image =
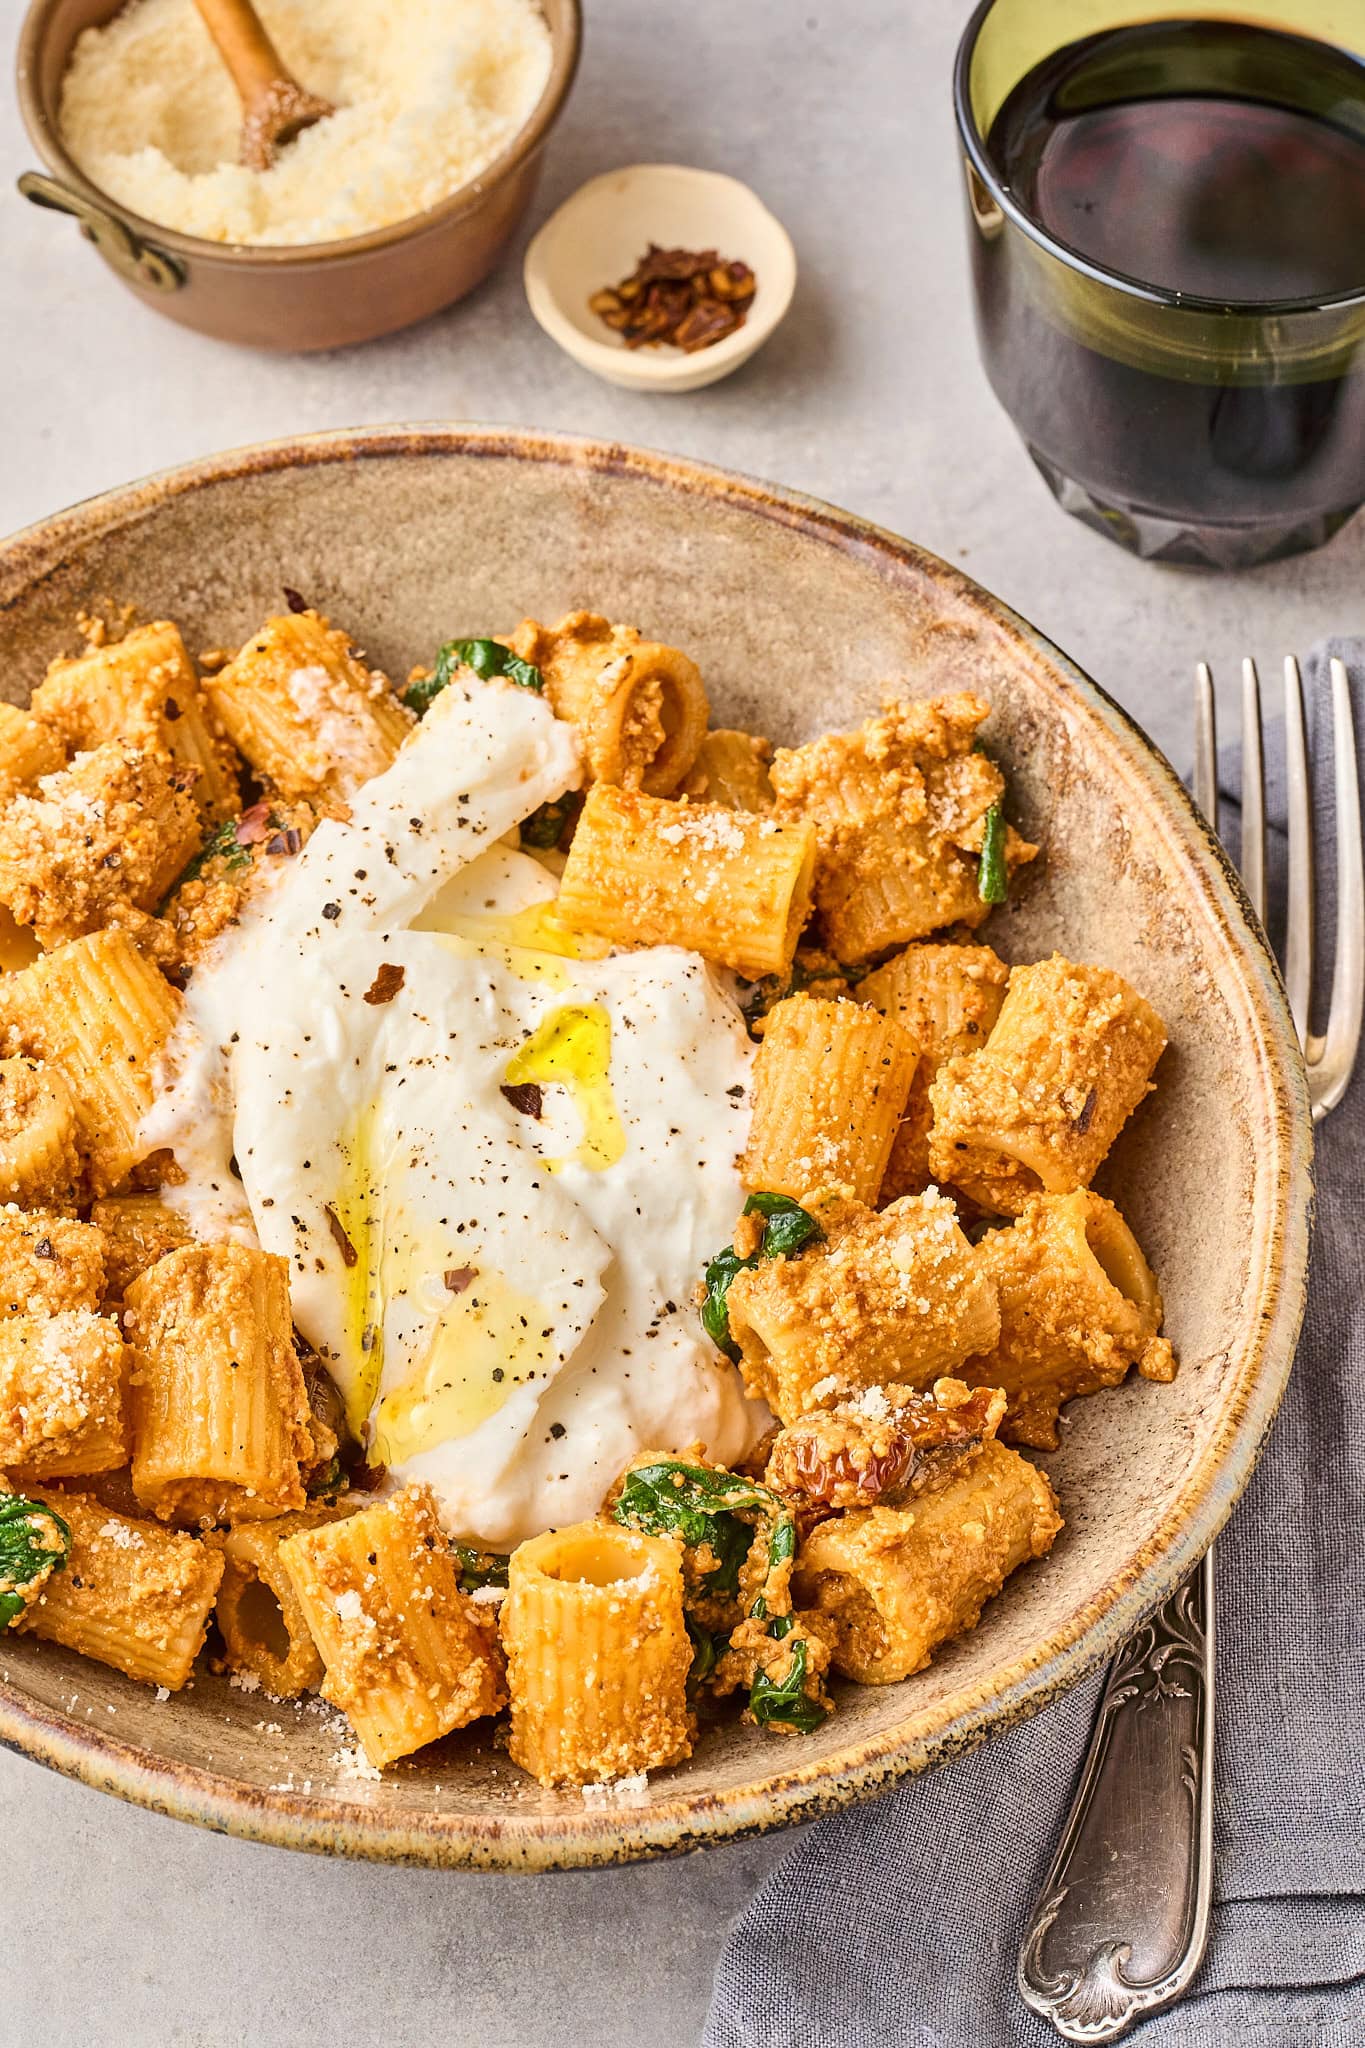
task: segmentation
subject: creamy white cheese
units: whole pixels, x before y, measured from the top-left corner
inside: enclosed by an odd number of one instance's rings
[[[597,957],[553,922],[554,882],[541,863],[497,843],[509,827],[581,780],[573,735],[535,694],[498,682],[447,688],[390,769],[358,792],[348,822],[327,821],[247,918],[196,971],[146,1135],[173,1147],[189,1178],[173,1195],[200,1234],[249,1236],[289,1259],[296,1322],[330,1365],[374,1461],[435,1486],[451,1531],[498,1547],[590,1514],[635,1451],[704,1442],[719,1459],[739,1455],[765,1419],[700,1332],[690,1294],[704,1260],[729,1238],[743,1197],[734,1161],[746,1138],[750,1043],[732,999],[699,957],[668,947]]]

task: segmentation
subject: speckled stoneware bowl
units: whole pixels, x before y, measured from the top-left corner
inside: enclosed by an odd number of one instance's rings
[[[684,1768],[659,1774],[639,1808],[541,1792],[490,1742],[455,1736],[370,1784],[344,1776],[328,1718],[246,1695],[207,1675],[162,1704],[144,1689],[39,1641],[0,1639],[0,1737],[24,1753],[135,1802],[238,1835],[319,1851],[463,1867],[534,1869],[602,1863],[695,1846],[805,1819],[874,1793],[1043,1705],[1106,1656],[1195,1562],[1245,1485],[1283,1389],[1301,1317],[1308,1236],[1310,1132],[1302,1070],[1276,974],[1230,870],[1167,766],[1117,708],[1049,644],[958,572],[916,548],[820,504],[671,458],[546,436],[454,428],[335,435],[224,456],[86,503],[0,549],[0,633],[6,693],[20,700],[72,638],[76,609],[107,596],[183,621],[192,648],[237,641],[294,585],[345,625],[396,676],[455,631],[495,628],[589,604],[686,646],[700,661],[718,716],[793,741],[857,717],[892,677],[919,693],[972,684],[995,702],[987,737],[1009,771],[1018,821],[1045,849],[1020,900],[988,933],[1005,954],[1026,959],[1055,947],[1121,969],[1158,1005],[1171,1030],[1157,1094],[1124,1135],[1104,1174],[1160,1273],[1182,1371],[1170,1388],[1139,1381],[1073,1407],[1062,1450],[1042,1460],[1059,1489],[1068,1525],[1049,1558],[1020,1572],[977,1629],[905,1684],[841,1691],[838,1711],[814,1737],[778,1739],[725,1721]]]

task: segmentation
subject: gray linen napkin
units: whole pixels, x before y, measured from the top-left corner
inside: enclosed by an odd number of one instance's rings
[[[1307,1319],[1296,1368],[1263,1461],[1216,1554],[1219,1610],[1215,1909],[1208,1956],[1186,2000],[1133,2030],[1144,2048],[1208,2048],[1229,2042],[1279,2048],[1365,2047],[1365,1284],[1365,1060],[1346,1100],[1319,1131],[1318,1217]],[[1015,1957],[1030,1908],[1046,1871],[1091,1728],[1099,1678],[965,1758],[806,1835],[760,1890],[732,1933],[718,1968],[705,2048],[1049,2048],[1059,2036],[1020,2002],[1015,1986]],[[1320,647],[1306,670],[1311,719],[1320,740],[1331,734],[1325,688],[1328,655],[1341,654],[1351,668],[1358,728],[1365,742],[1365,641]],[[1270,819],[1283,821],[1282,732],[1267,731]],[[1334,819],[1330,779],[1319,776],[1317,819],[1329,847]],[[1271,891],[1283,886],[1283,836],[1268,865]]]

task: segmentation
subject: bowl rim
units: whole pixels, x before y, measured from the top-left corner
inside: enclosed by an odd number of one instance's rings
[[[552,43],[551,69],[542,93],[521,127],[479,173],[430,208],[359,235],[338,240],[298,244],[256,244],[219,242],[173,228],[141,215],[91,181],[68,152],[55,119],[49,117],[39,89],[40,58],[59,0],[30,0],[16,47],[16,88],[28,138],[50,172],[81,197],[125,224],[145,245],[187,261],[210,261],[243,270],[324,264],[363,257],[445,226],[476,210],[490,193],[535,156],[561,112],[580,64],[583,31],[582,0],[559,0],[565,14],[558,32],[547,21]]]
[[[543,331],[575,362],[612,380],[641,388],[687,385],[705,368],[710,382],[738,367],[769,340],[789,311],[797,281],[797,257],[789,232],[756,191],[732,173],[669,161],[651,160],[621,165],[591,176],[566,197],[535,231],[523,258],[523,286],[530,310]],[[728,187],[769,224],[782,265],[766,297],[761,277],[754,312],[741,327],[708,348],[695,354],[631,351],[584,332],[572,320],[547,279],[545,253],[550,241],[593,190],[635,174],[665,172],[697,183]]]
[[[854,556],[881,558],[983,614],[1058,700],[1078,700],[1112,745],[1115,770],[1127,766],[1174,868],[1203,895],[1241,964],[1267,1109],[1268,1141],[1261,1153],[1274,1201],[1259,1218],[1265,1244],[1254,1336],[1246,1349],[1236,1394],[1156,1530],[1102,1591],[987,1683],[963,1685],[932,1709],[912,1710],[897,1726],[804,1766],[786,1743],[755,1751],[755,1777],[726,1789],[655,1798],[647,1808],[506,1810],[498,1815],[408,1812],[390,1819],[351,1799],[263,1789],[201,1767],[156,1756],[26,1694],[0,1671],[0,1742],[38,1762],[139,1805],[248,1840],[374,1861],[496,1871],[537,1871],[623,1863],[761,1834],[847,1807],[975,1746],[989,1733],[1038,1711],[1106,1660],[1182,1581],[1221,1528],[1251,1477],[1286,1384],[1304,1308],[1312,1195],[1312,1126],[1304,1068],[1277,967],[1234,868],[1168,762],[1127,713],[1038,631],[955,567],[905,539],[816,499],[682,457],[536,430],[433,423],[327,432],[248,446],[178,466],[83,501],[0,543],[0,613],[80,546],[136,524],[169,501],[218,483],[328,465],[420,455],[540,462],[643,481],[748,511]]]

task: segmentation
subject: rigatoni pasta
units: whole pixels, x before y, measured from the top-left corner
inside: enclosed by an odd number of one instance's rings
[[[307,1396],[292,1337],[287,1263],[281,1258],[235,1244],[193,1244],[167,1255],[127,1287],[123,1320],[133,1348],[133,1484],[138,1500],[160,1518],[190,1526],[270,1517],[306,1504],[301,1467],[313,1454]]]
[[[841,961],[866,961],[953,923],[976,927],[991,908],[980,892],[979,862],[987,816],[1003,797],[1003,776],[985,754],[974,750],[975,733],[990,711],[985,699],[965,693],[928,701],[900,701],[853,733],[833,734],[774,755],[771,772],[781,818],[811,820],[820,838],[814,894],[828,942]],[[1011,831],[1006,837],[1005,860],[1008,868],[1032,858],[1037,850]]]
[[[33,794],[17,794],[0,813],[0,900],[19,924],[32,927],[41,946],[47,949],[106,925],[122,910],[151,911],[200,846],[201,820],[193,801],[175,784],[174,771],[163,757],[111,741],[77,757],[71,766],[44,778]]]
[[[716,804],[732,809],[765,814],[773,809],[774,793],[769,770],[772,748],[765,739],[734,729],[716,728],[706,732],[692,766],[681,786],[681,793],[694,800]]]
[[[566,863],[558,899],[558,916],[572,927],[624,944],[683,946],[751,978],[787,971],[807,912],[814,857],[814,831],[802,822],[781,824],[710,805],[674,804],[600,783],[589,790]]]
[[[259,775],[270,780],[285,799],[314,798],[343,803],[362,783],[389,767],[413,722],[381,672],[367,668],[354,651],[347,636],[314,611],[271,617],[205,685],[212,709],[234,744]]]
[[[76,1139],[91,1194],[100,1195],[113,1189],[150,1149],[139,1134],[155,1091],[154,1065],[176,1021],[178,997],[158,969],[118,929],[106,929],[60,947],[10,979],[3,992],[5,1014],[23,1052],[40,1057],[67,1085],[75,1107]]]
[[[53,1575],[13,1626],[88,1656],[144,1683],[174,1691],[185,1685],[203,1641],[223,1570],[223,1557],[190,1536],[114,1512],[87,1494],[46,1487],[33,1496],[59,1514],[72,1533],[70,1555],[65,1569]]]
[[[227,1669],[256,1679],[273,1699],[291,1698],[319,1689],[325,1669],[292,1579],[279,1556],[280,1545],[295,1536],[329,1525],[346,1515],[347,1508],[321,1505],[265,1521],[240,1523],[229,1530],[210,1533],[205,1540],[222,1553],[225,1565],[215,1611]]]
[[[52,1314],[17,1313],[0,1316],[0,1466],[16,1484],[77,1477],[116,1469],[128,1462],[129,1444],[126,1410],[127,1358],[124,1344],[115,1324],[86,1309],[64,1309]]]
[[[1043,962],[1013,968],[1004,1004],[987,1044],[978,1051],[948,1060],[929,1090],[934,1120],[929,1152],[935,1174],[970,1194],[990,1213],[1017,1214],[1031,1194],[1068,1192],[1087,1186],[1123,1125],[1151,1088],[1150,1076],[1166,1045],[1165,1027],[1153,1009],[1120,975],[1106,968],[1075,964],[1056,953]]]
[[[708,704],[699,669],[680,649],[644,639],[638,630],[581,610],[566,616],[552,629],[524,619],[507,641],[514,651],[541,671],[547,696],[557,715],[576,726],[582,736],[585,764],[591,778],[660,796],[672,796],[693,764],[707,729]]]
[[[321,1693],[347,1714],[372,1765],[379,1768],[501,1707],[506,1699],[497,1650],[472,1601],[461,1590],[429,1487],[412,1484],[383,1504],[326,1527],[290,1537],[279,1550],[325,1667]]]
[[[115,740],[164,757],[189,772],[188,785],[204,820],[213,824],[237,812],[238,778],[232,755],[210,711],[178,627],[164,620],[138,627],[76,658],[54,662],[33,697],[31,711],[60,741],[66,753],[83,752]]]
[[[920,1047],[920,1055],[882,1184],[884,1201],[924,1189],[933,1177],[929,1141],[932,1117],[929,1089],[944,1060],[984,1044],[1000,1013],[1009,969],[989,946],[919,942],[904,949],[858,982],[858,998],[889,1016],[898,1018]]]
[[[59,736],[49,725],[11,704],[0,702],[0,806],[19,792],[31,788],[41,777],[54,773],[66,764],[66,751]]]
[[[509,1749],[514,1761],[547,1786],[622,1778],[678,1762],[691,1753],[694,1724],[686,1695],[693,1650],[684,1621],[682,1566],[679,1548],[667,1539],[595,1523],[555,1530],[520,1545],[511,1557],[502,1622],[512,1703]]]
[[[0,1059],[0,1199],[36,1207],[48,1201],[70,1199],[80,1172],[80,1161],[76,1143],[77,1115],[73,1092],[59,1071],[27,1057]]]
[[[1021,1564],[1046,1554],[1062,1525],[1054,1492],[1046,1476],[1005,1445],[991,1440],[972,1463],[939,1490],[923,1493],[909,1507],[856,1509],[820,1524],[804,1544],[794,1583],[797,1597],[832,1628],[834,1668],[863,1684],[892,1684],[926,1667],[940,1644],[976,1626],[985,1604]]]
[[[787,1424],[832,1394],[887,1383],[925,1388],[969,1357],[992,1349],[999,1332],[996,1287],[960,1227],[955,1206],[933,1188],[874,1212],[837,1194],[808,1197],[805,1204],[820,1233],[795,1255],[768,1258],[734,1276],[727,1297],[729,1327],[748,1389]]]
[[[107,1299],[121,1302],[130,1283],[171,1252],[190,1244],[194,1238],[186,1219],[157,1194],[131,1192],[102,1198],[91,1205],[90,1220],[102,1235]]]
[[[898,1021],[852,1001],[822,1001],[799,993],[777,1004],[768,1014],[753,1072],[751,1126],[740,1174],[746,1189],[770,1190],[796,1197],[815,1187],[840,1185],[865,1204],[875,1205],[918,1062],[919,1045]]]
[[[979,1253],[998,1290],[1001,1315],[1000,1335],[992,1350],[963,1364],[962,1375],[969,1383],[1003,1388],[1009,1403],[1001,1433],[1012,1441],[1043,1449],[1056,1448],[1058,1412],[1063,1402],[1121,1382],[1133,1362],[1145,1377],[1169,1381],[1174,1371],[1170,1344],[1159,1336],[1163,1308],[1157,1283],[1134,1236],[1113,1204],[1092,1191],[1080,1190],[1067,1195],[1033,1197],[1012,1226],[986,1232]]]
[[[13,1203],[0,1206],[0,1318],[22,1314],[51,1315],[70,1309],[96,1310],[102,1303],[105,1278],[105,1245],[102,1232],[94,1225],[56,1211],[38,1209],[26,1210]]]

